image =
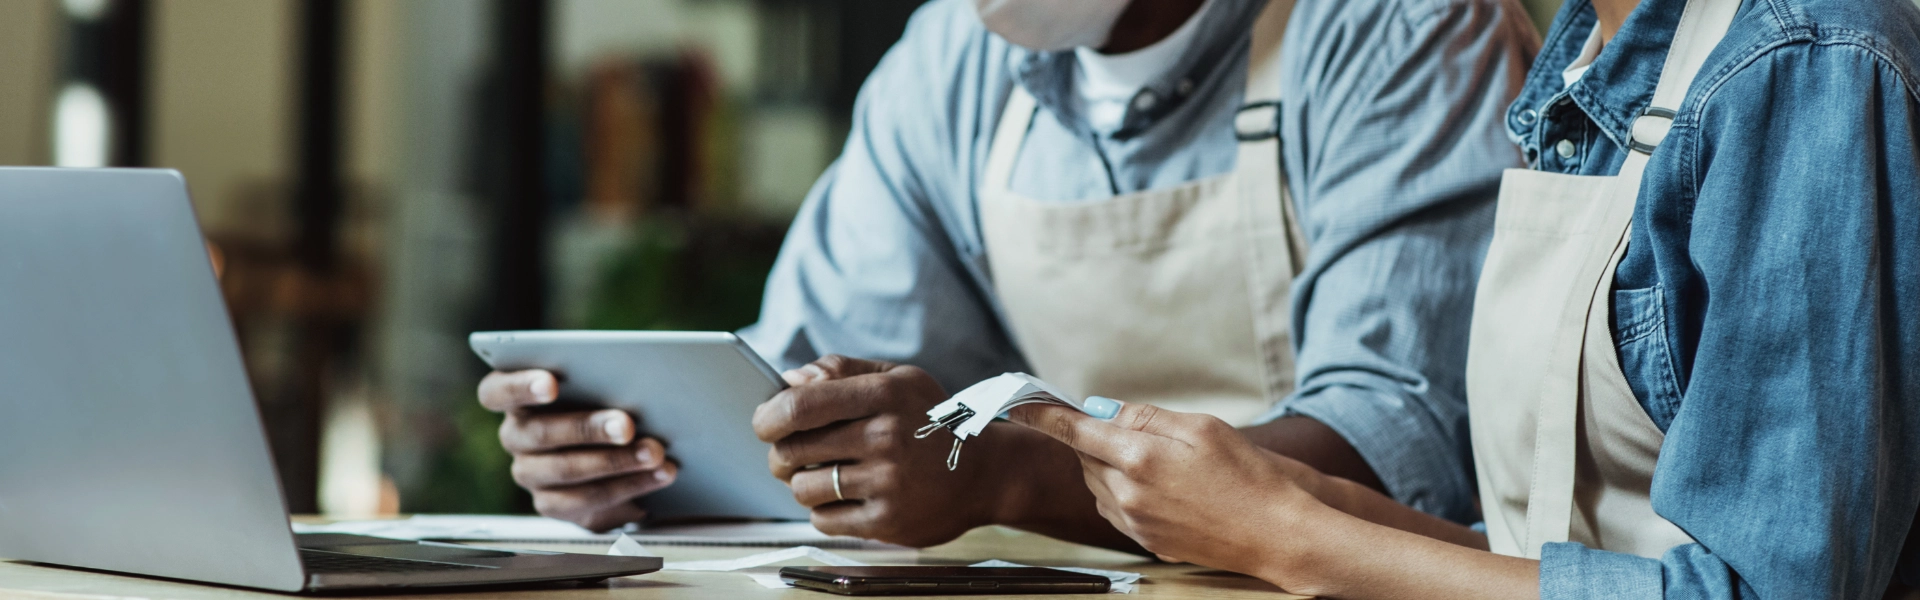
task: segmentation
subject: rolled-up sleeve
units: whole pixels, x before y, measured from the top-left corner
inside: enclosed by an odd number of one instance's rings
[[[1514,3],[1449,1],[1420,4],[1426,9],[1367,12],[1301,3],[1289,28],[1283,77],[1288,89],[1311,92],[1283,97],[1282,125],[1289,185],[1311,245],[1306,271],[1295,282],[1293,311],[1298,389],[1267,418],[1304,414],[1329,426],[1351,443],[1376,472],[1393,498],[1418,509],[1462,523],[1476,522],[1463,376],[1473,292],[1489,237],[1501,170],[1522,165],[1522,157],[1505,135],[1503,111],[1520,89],[1539,42],[1523,11]]]
[[[1788,43],[1751,59],[1713,92],[1694,132],[1679,129],[1666,189],[1698,187],[1691,197],[1679,192],[1636,214],[1635,243],[1651,252],[1661,285],[1675,294],[1673,325],[1681,399],[1661,449],[1650,492],[1654,509],[1697,541],[1673,548],[1656,560],[1560,544],[1545,548],[1541,571],[1544,598],[1878,598],[1893,575],[1920,501],[1920,301],[1920,101],[1913,80],[1843,32],[1819,43]]]
[[[970,188],[981,115],[999,107],[983,106],[981,98],[1004,97],[989,88],[1011,85],[1002,79],[983,80],[983,62],[995,55],[956,2],[933,2],[916,13],[900,43],[891,49],[862,87],[842,154],[814,185],[795,218],[767,282],[760,320],[739,335],[778,368],[791,368],[830,353],[921,365],[951,391],[987,377],[1026,367],[998,321],[977,266],[965,251]]]

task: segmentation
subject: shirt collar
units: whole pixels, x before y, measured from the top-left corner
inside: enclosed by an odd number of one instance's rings
[[[1250,34],[1249,26],[1266,3],[1261,0],[1215,0],[1207,10],[1196,15],[1198,34],[1171,69],[1142,88],[1130,104],[1118,130],[1112,132],[1111,137],[1124,138],[1136,135],[1185,103],[1196,90],[1207,89],[1206,82],[1225,75],[1229,68],[1243,63],[1230,59],[1233,52],[1245,50]],[[1063,126],[1081,135],[1096,135],[1081,112],[1076,86],[1078,59],[1073,50],[1039,52],[1014,46],[1009,58],[1014,79],[1032,95],[1040,106],[1055,115]]]
[[[1139,99],[1138,92],[1164,76],[1175,67],[1199,34],[1199,25],[1208,11],[1219,0],[1205,0],[1196,13],[1167,37],[1144,48],[1121,54],[1104,54],[1092,48],[1081,47],[1074,49],[1077,64],[1075,90],[1079,94],[1083,117],[1095,130],[1115,131],[1122,122],[1131,103]]]
[[[1681,13],[1687,0],[1643,0],[1589,65],[1583,76],[1568,87],[1562,73],[1579,58],[1589,36],[1598,23],[1590,0],[1569,0],[1557,15],[1541,53],[1537,57],[1525,88],[1509,111],[1509,126],[1517,136],[1522,136],[1562,93],[1575,102],[1609,139],[1625,148],[1634,118],[1649,104]]]
[[[1578,57],[1563,70],[1562,77],[1566,86],[1570,87],[1582,78],[1602,48],[1602,44],[1599,30],[1595,26],[1587,39]]]

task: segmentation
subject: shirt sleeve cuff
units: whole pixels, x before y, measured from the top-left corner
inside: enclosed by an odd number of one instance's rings
[[[1579,543],[1562,542],[1543,545],[1540,567],[1540,593],[1542,600],[1566,600],[1632,598],[1660,599],[1663,595],[1663,569],[1661,561],[1620,553],[1591,549]]]
[[[1343,386],[1333,386],[1309,395],[1295,397],[1261,418],[1260,422],[1296,415],[1312,418],[1328,426],[1350,443],[1375,472],[1395,500],[1413,508],[1465,525],[1481,519],[1473,503],[1474,486],[1465,460],[1469,451],[1465,439],[1465,424],[1451,428],[1442,425],[1441,420],[1423,407],[1409,405],[1407,400]]]

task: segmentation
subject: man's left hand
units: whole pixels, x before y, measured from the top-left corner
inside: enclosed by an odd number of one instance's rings
[[[925,411],[949,396],[928,373],[914,367],[832,356],[783,374],[792,386],[758,408],[752,421],[756,435],[773,445],[769,458],[771,472],[790,486],[797,501],[811,509],[813,525],[824,533],[855,536],[921,548],[947,542],[973,528],[993,523],[1003,487],[988,481],[993,472],[983,448],[974,448],[954,472],[945,467],[953,438],[943,431],[927,439],[913,439],[913,432],[928,422]],[[834,468],[839,469],[839,494],[834,487]]]

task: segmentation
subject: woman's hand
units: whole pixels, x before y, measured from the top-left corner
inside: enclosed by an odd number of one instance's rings
[[[1014,408],[1008,416],[1077,450],[1087,485],[1096,497],[1100,514],[1145,548],[1166,560],[1184,561],[1259,577],[1290,592],[1314,596],[1352,598],[1422,598],[1429,597],[1538,598],[1538,562],[1477,551],[1484,540],[1466,529],[1405,507],[1359,484],[1320,473],[1299,462],[1254,446],[1232,427],[1212,416],[1177,412],[1139,404],[1125,404],[1111,421],[1102,421],[1071,408],[1050,404],[1031,404]]]
[[[1182,561],[1257,575],[1287,561],[1275,551],[1297,519],[1328,508],[1313,497],[1326,478],[1307,466],[1255,446],[1233,427],[1210,415],[1175,412],[1141,404],[1125,404],[1111,422],[1098,420],[1070,408],[1049,404],[1033,404],[1014,408],[1011,418],[1075,448],[1080,454],[1086,483],[1097,499],[1100,513],[1129,537],[1165,560]]]

